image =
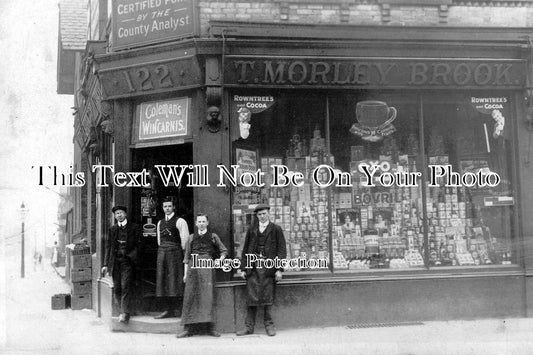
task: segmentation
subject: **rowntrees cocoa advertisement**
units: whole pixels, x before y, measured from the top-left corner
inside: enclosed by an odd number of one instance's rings
[[[238,121],[238,132],[232,136],[239,137],[243,139],[247,139],[252,129],[252,115],[262,112],[270,108],[274,104],[275,100],[273,96],[266,95],[264,96],[255,96],[233,95],[233,102],[231,111],[231,115],[234,127]],[[237,121],[234,119],[237,118]]]

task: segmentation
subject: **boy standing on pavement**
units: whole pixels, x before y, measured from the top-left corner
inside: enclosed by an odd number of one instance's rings
[[[206,259],[210,260],[219,259],[221,264],[227,254],[227,250],[221,241],[217,234],[213,233],[207,228],[209,224],[208,217],[203,214],[199,214],[196,219],[196,231],[188,239],[186,246],[184,261],[185,269],[184,283],[186,281],[182,318],[181,322],[184,327],[184,331],[178,334],[176,338],[181,338],[190,336],[201,331],[198,327],[205,326],[204,332],[215,337],[221,336],[214,328],[213,318],[214,308],[214,296],[215,274],[214,268],[199,268],[192,265],[195,260],[201,260]]]

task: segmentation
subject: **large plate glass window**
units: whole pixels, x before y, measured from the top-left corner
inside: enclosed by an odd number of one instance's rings
[[[426,154],[429,166],[427,194],[427,201],[429,232],[429,266],[466,266],[505,265],[516,263],[512,246],[514,209],[511,138],[512,134],[511,103],[508,95],[489,92],[474,92],[462,94],[428,95],[423,96],[423,108]],[[430,167],[439,163],[442,167]]]
[[[233,227],[236,257],[240,256],[247,228],[254,222],[253,209],[257,203],[269,203],[271,220],[281,226],[285,234],[289,258],[328,261],[327,267],[315,269],[290,267],[285,271],[344,272],[373,272],[377,270],[421,270],[430,268],[499,266],[516,263],[513,241],[515,217],[514,209],[511,101],[505,94],[469,93],[404,93],[381,91],[308,91],[273,90],[232,93],[230,109],[233,163],[238,165],[238,175],[248,175],[236,185],[233,195]],[[275,166],[285,166],[289,172],[277,170],[288,177],[294,172],[302,173],[301,186],[273,187]],[[259,169],[263,174],[264,187],[257,187],[253,175]]]
[[[419,125],[416,95],[358,93],[335,94],[329,97],[330,117],[330,145],[336,168],[352,174],[352,187],[332,187],[334,220],[333,246],[336,270],[412,269],[424,267],[424,235],[422,213],[421,179],[417,174],[420,170],[419,163]]]

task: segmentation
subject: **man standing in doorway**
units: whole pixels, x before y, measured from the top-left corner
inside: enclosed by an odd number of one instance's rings
[[[254,255],[258,258],[276,259],[274,258],[286,259],[286,245],[284,236],[281,227],[269,221],[269,206],[264,204],[260,204],[254,209],[259,223],[253,223],[247,232],[242,252],[241,277],[247,280],[247,313],[245,321],[245,329],[237,332],[237,336],[253,334],[254,330],[257,307],[264,306],[264,322],[266,333],[270,336],[277,335],[272,318],[271,309],[274,300],[275,288],[275,281],[280,281],[282,278],[282,269],[268,268],[259,268],[254,265],[252,268],[246,268],[246,261],[246,254]]]
[[[195,265],[196,260],[202,260],[206,259],[210,261],[216,259],[220,259],[220,266],[226,256],[227,250],[221,241],[217,234],[213,233],[207,228],[209,224],[208,217],[202,213],[196,216],[196,232],[189,237],[186,245],[184,261],[185,269],[185,273],[184,282],[186,283],[184,297],[182,318],[181,322],[184,327],[184,331],[178,334],[177,338],[187,337],[197,333],[205,332],[209,335],[219,338],[220,334],[214,328],[213,318],[214,310],[214,296],[215,274],[214,268],[200,268]],[[204,329],[199,328],[204,325]]]
[[[111,208],[117,223],[110,228],[105,243],[105,252],[104,263],[101,271],[104,276],[108,271],[113,279],[115,299],[118,302],[120,311],[119,322],[128,323],[132,309],[131,308],[131,296],[135,263],[137,259],[138,251],[141,238],[141,228],[135,223],[128,222],[127,217],[127,209],[123,206],[116,206]]]
[[[189,231],[187,223],[184,219],[176,215],[174,211],[175,207],[172,199],[166,198],[163,202],[163,210],[166,217],[157,223],[157,236],[158,246],[156,280],[156,297],[158,297],[165,310],[154,318],[159,319],[175,316],[181,316],[181,306],[178,307],[178,314],[175,314],[175,310],[183,295],[183,278],[184,274],[183,257],[186,242],[189,235]]]

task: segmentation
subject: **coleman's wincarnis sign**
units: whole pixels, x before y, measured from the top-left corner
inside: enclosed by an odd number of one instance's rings
[[[190,102],[190,98],[184,97],[182,98],[161,101],[143,102],[138,107],[138,122],[137,120],[138,141],[162,138],[180,137],[188,135],[188,122]]]
[[[519,88],[525,86],[525,62],[521,60],[461,59],[403,58],[325,58],[285,57],[281,58],[228,56],[226,63],[224,76],[226,85],[273,86],[307,86],[311,87],[322,86],[334,87],[399,88],[439,88],[450,88],[454,87],[467,88]]]
[[[113,0],[113,24],[112,45],[114,50],[134,47],[193,35],[195,32],[195,0]]]

